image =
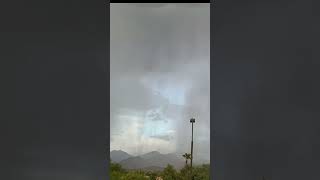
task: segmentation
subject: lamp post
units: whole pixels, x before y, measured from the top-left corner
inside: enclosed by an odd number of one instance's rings
[[[190,121],[190,122],[192,125],[192,133],[191,148],[191,164],[190,162],[191,166],[191,172],[192,178],[193,180],[192,169],[193,155],[193,123],[195,123],[195,118],[191,118]]]
[[[191,118],[190,121],[190,122],[192,125],[192,134],[191,147],[191,167],[192,169],[193,155],[193,123],[195,123],[195,118]]]

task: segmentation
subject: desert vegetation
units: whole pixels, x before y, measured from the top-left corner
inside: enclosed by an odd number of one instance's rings
[[[192,167],[192,171],[191,172],[191,167],[187,164],[186,163],[185,167],[179,170],[176,170],[173,166],[168,164],[162,171],[156,171],[134,170],[127,170],[121,167],[121,165],[116,163],[110,162],[110,179],[113,180],[191,180],[193,175],[194,179],[195,180],[209,180],[210,169],[210,165],[206,164],[195,166]]]

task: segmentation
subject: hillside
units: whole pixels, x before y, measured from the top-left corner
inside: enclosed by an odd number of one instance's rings
[[[110,158],[112,162],[116,162],[119,163],[121,161],[129,158],[133,156],[131,155],[126,152],[119,150],[114,150],[110,152]]]
[[[144,154],[140,156],[131,156],[127,153],[123,151],[122,150],[120,154],[118,151],[117,155],[123,154],[125,156],[123,157],[116,156],[118,157],[114,160],[111,156],[111,158],[115,163],[116,161],[115,160],[123,159],[120,161],[118,161],[121,166],[126,169],[146,169],[157,170],[161,170],[169,164],[173,166],[177,169],[181,169],[185,164],[185,162],[182,156],[180,157],[177,155],[173,153],[167,154],[161,154],[160,152],[154,151]]]

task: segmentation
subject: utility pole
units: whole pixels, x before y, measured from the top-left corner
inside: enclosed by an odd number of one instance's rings
[[[193,123],[195,123],[195,118],[191,118],[190,121],[190,122],[192,125],[192,133],[191,148],[191,164],[190,162],[191,166],[191,171],[192,179],[194,179],[192,172],[192,168],[193,156]]]

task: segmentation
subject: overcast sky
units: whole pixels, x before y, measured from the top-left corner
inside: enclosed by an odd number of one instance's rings
[[[181,152],[190,152],[191,129],[190,118],[195,116],[196,120],[194,127],[194,150],[199,159],[210,159],[210,153],[210,35],[210,3],[206,4],[144,4],[140,5],[134,4],[111,4],[110,11],[110,77],[110,91],[111,95],[110,106],[111,110],[110,119],[110,150],[116,150],[120,149],[132,154],[137,155],[152,151],[158,151],[162,153]]]

